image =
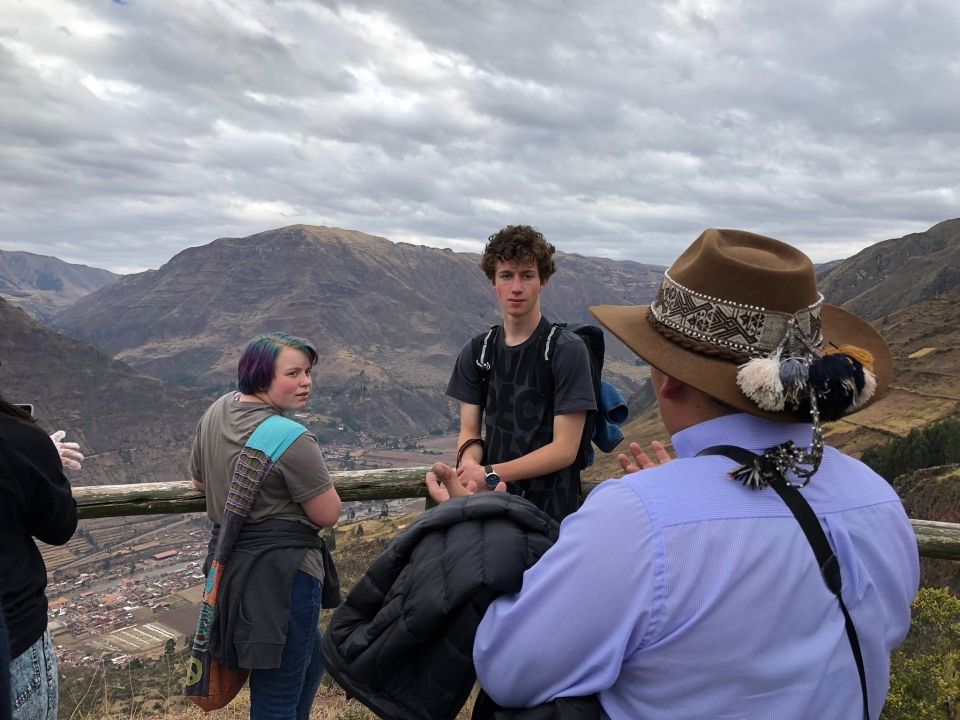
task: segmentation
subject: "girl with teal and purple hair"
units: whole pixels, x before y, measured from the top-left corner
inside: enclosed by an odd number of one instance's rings
[[[254,337],[245,348],[238,363],[238,390],[225,394],[209,407],[199,422],[191,460],[191,473],[195,485],[207,495],[207,513],[214,525],[207,562],[208,580],[200,623],[204,633],[198,650],[209,653],[223,667],[250,671],[251,720],[307,720],[323,671],[318,618],[320,607],[334,604],[338,595],[335,569],[318,531],[337,523],[342,505],[326,467],[316,437],[298,423],[282,416],[286,412],[303,410],[309,400],[318,353],[310,342],[278,332]],[[187,695],[202,695],[203,663],[191,663]]]
[[[238,388],[240,392],[253,395],[267,388],[273,380],[277,357],[284,348],[288,348],[299,351],[306,355],[311,368],[316,365],[318,358],[315,348],[306,340],[281,333],[272,333],[258,336],[249,342],[238,363]]]

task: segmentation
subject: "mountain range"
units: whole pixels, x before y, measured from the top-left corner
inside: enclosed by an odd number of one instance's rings
[[[51,430],[63,427],[95,458],[85,466],[84,477],[102,481],[184,478],[186,451],[196,420],[211,397],[234,386],[236,360],[247,339],[261,332],[281,330],[313,339],[321,355],[308,416],[318,434],[344,427],[373,438],[408,438],[455,428],[457,408],[442,395],[454,357],[464,341],[498,319],[491,286],[478,268],[479,255],[393,242],[354,231],[297,225],[242,238],[224,238],[181,252],[159,269],[121,277],[99,276],[106,284],[82,297],[50,322],[75,339],[69,339],[0,300],[0,391],[18,401],[35,403],[42,422]],[[884,439],[957,412],[960,399],[956,273],[960,264],[960,220],[947,220],[925,232],[877,243],[847,260],[820,266],[820,283],[827,300],[872,319],[894,349],[897,373],[889,396],[871,408],[831,427],[831,442],[856,453]],[[651,300],[664,268],[637,263],[557,253],[558,271],[542,296],[547,317],[574,322],[589,321],[586,308],[592,304],[639,304]],[[607,376],[630,397],[636,419],[626,435],[643,440],[663,435],[658,419],[647,410],[653,397],[644,382],[646,370],[621,344],[608,338]],[[8,285],[27,286],[27,280],[8,271]],[[598,463],[598,473],[612,471],[612,455]]]
[[[28,252],[0,250],[0,297],[21,308],[33,317],[46,322],[84,296],[115,281],[119,276],[107,270],[65,262],[55,257],[43,256]]]
[[[81,299],[53,321],[65,334],[94,344],[146,374],[212,394],[233,386],[237,359],[248,339],[262,332],[283,331],[315,341],[320,357],[310,409],[332,426],[374,427],[381,436],[408,436],[451,427],[456,413],[442,393],[457,352],[467,339],[498,320],[497,306],[490,284],[478,268],[478,255],[390,241],[355,231],[297,225],[242,238],[225,238],[181,252],[158,270],[127,276]],[[653,296],[663,270],[658,266],[557,253],[558,270],[542,295],[547,318],[575,322],[588,321],[588,304],[645,303]],[[628,393],[636,388],[643,373],[620,342],[610,341],[607,368]]]

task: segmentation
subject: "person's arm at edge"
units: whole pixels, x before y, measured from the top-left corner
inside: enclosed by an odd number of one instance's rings
[[[37,441],[26,445],[28,451],[21,454],[23,466],[32,470],[28,479],[31,484],[29,491],[32,496],[33,510],[30,531],[33,536],[47,544],[57,546],[66,544],[72,537],[77,527],[78,519],[77,507],[69,481],[64,474],[62,463],[58,451],[42,431],[38,431]]]
[[[559,540],[534,566],[525,572],[521,592],[496,599],[488,608],[476,634],[473,655],[479,683],[495,701],[506,707],[529,707],[559,697],[582,696],[607,689],[615,683],[625,658],[642,646],[651,625],[656,622],[654,601],[658,559],[649,519],[641,501],[628,485],[612,481],[598,487],[579,511],[565,519]],[[524,668],[523,672],[508,672],[504,668]]]

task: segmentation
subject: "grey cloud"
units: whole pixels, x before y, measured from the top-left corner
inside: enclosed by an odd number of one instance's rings
[[[462,246],[466,237],[481,241],[501,224],[520,221],[537,224],[561,249],[666,264],[707,225],[743,227],[797,242],[822,261],[848,255],[865,245],[957,215],[960,187],[956,178],[960,69],[954,51],[960,7],[948,0],[843,4],[827,2],[668,4],[657,2],[486,3],[399,0],[389,3],[257,2],[253,0],[107,4],[62,1],[24,7],[0,21],[0,246],[50,254],[116,269],[157,267],[183,247],[296,222],[332,223],[377,234]]]

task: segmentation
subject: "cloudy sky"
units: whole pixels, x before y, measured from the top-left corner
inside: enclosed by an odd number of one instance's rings
[[[819,262],[847,256],[874,242],[921,230],[960,214],[960,7],[956,0],[683,0],[484,2],[421,0],[345,3],[298,0],[0,0],[0,250],[26,250],[122,272],[158,267],[183,248],[296,223],[339,226],[406,241],[473,251],[503,223],[533,223],[565,251],[667,264],[706,226],[739,227],[793,241]]]

